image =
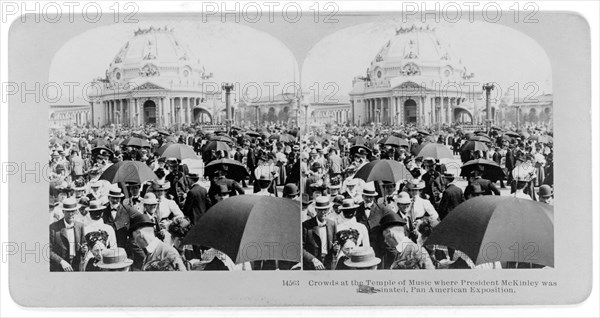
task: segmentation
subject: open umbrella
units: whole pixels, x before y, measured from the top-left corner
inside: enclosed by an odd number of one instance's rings
[[[91,150],[92,155],[96,156],[99,155],[103,155],[112,157],[114,154],[114,152],[108,148],[103,146],[99,146],[101,147],[96,147],[92,149]]]
[[[520,137],[520,135],[518,133],[509,131],[510,132],[506,132],[503,134],[514,138]]]
[[[477,150],[483,151],[487,151],[489,150],[485,143],[478,141],[468,141],[460,147],[460,151],[479,151]]]
[[[408,147],[409,145],[409,143],[404,139],[403,139],[393,135],[388,137],[383,141],[384,145],[388,145],[398,147],[403,146]]]
[[[202,149],[202,152],[214,150],[217,151],[231,151],[231,149],[225,142],[219,141],[211,141],[205,145]]]
[[[375,181],[380,181],[397,182],[401,180],[411,180],[413,179],[411,174],[402,163],[392,160],[374,160],[361,167],[356,173],[354,177],[362,179],[366,182]]]
[[[435,159],[442,159],[444,158],[453,159],[454,157],[451,151],[444,145],[436,143],[427,143],[417,152],[417,157],[425,157],[423,158],[431,157]]]
[[[127,160],[118,162],[112,165],[104,171],[100,177],[100,179],[108,181],[112,183],[129,182],[137,182],[141,184],[145,183],[147,181],[158,179],[155,173],[145,163],[137,161],[131,161]]]
[[[493,161],[482,159],[476,159],[466,162],[461,168],[460,176],[468,177],[472,171],[476,169],[481,165],[484,169],[482,176],[482,178],[487,179],[493,182],[500,180],[505,178],[505,174],[501,167],[497,163]]]
[[[151,147],[150,143],[145,139],[140,138],[136,137],[131,137],[126,139],[121,142],[121,145],[125,146],[140,147]]]
[[[236,180],[249,176],[249,173],[246,167],[238,161],[231,159],[221,159],[217,160],[214,160],[205,166],[204,171],[205,176],[212,176],[214,173],[214,171],[220,168],[226,167],[227,172],[229,177],[233,177],[234,176]]]
[[[454,208],[442,222],[434,228],[432,234],[423,244],[428,245],[442,245],[459,250],[468,255],[475,264],[480,264],[499,261],[523,262],[554,267],[554,231],[553,206],[535,201],[505,196],[480,196],[468,200]]]
[[[427,136],[431,135],[430,134],[428,131],[422,130],[417,130],[417,133],[420,134]]]
[[[253,131],[246,131],[245,134],[251,137],[260,137],[260,133]]]
[[[265,260],[283,260],[297,262],[301,262],[301,219],[299,202],[283,198],[253,195],[241,195],[228,198],[218,203],[209,209],[190,230],[184,239],[184,243],[214,248],[226,254],[237,264],[250,261]]]
[[[365,145],[367,142],[365,138],[361,136],[357,136],[350,138],[349,141],[352,145]]]
[[[184,144],[172,143],[167,143],[159,148],[157,152],[158,152],[161,157],[170,158],[176,158],[180,160],[189,159],[198,159],[193,149],[189,146]]]
[[[367,157],[371,156],[372,152],[370,149],[362,145],[357,145],[350,147],[349,152],[351,156],[361,151],[361,149],[366,153]]]

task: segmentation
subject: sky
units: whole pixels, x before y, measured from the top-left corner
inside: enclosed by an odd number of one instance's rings
[[[476,76],[471,80],[483,83],[494,82],[500,84],[494,93],[503,96],[509,86],[515,88],[514,94],[519,94],[522,98],[533,92],[533,88],[525,84],[532,81],[539,86],[537,95],[544,93],[551,93],[552,87],[551,65],[544,49],[533,39],[517,30],[497,24],[481,22],[467,23],[447,23],[433,24],[439,37],[447,42],[469,72],[473,72]],[[347,93],[352,89],[352,79],[356,76],[365,76],[367,68],[378,52],[395,34],[395,29],[403,25],[395,20],[390,19],[385,21],[356,25],[336,32],[323,39],[313,47],[303,64],[302,78],[304,85],[316,87],[314,83],[333,82],[339,87],[340,99],[347,99]],[[326,93],[332,92],[331,87]]]
[[[402,25],[398,20],[388,19],[382,21],[360,24],[340,30],[326,36],[314,45],[304,61],[297,61],[286,45],[271,35],[247,26],[231,23],[204,23],[188,20],[156,20],[134,24],[117,24],[91,29],[71,39],[57,52],[51,64],[49,77],[52,82],[74,82],[86,83],[97,77],[103,76],[109,64],[127,40],[133,36],[133,31],[140,28],[168,26],[174,28],[176,37],[191,48],[201,60],[207,72],[215,74],[211,81],[240,83],[242,87],[252,82],[260,85],[265,92],[269,89],[265,82],[281,83],[280,87],[299,78],[298,65],[302,65],[302,75],[303,91],[310,93],[319,92],[317,100],[323,100],[327,95],[332,100],[347,101],[354,76],[363,75],[379,50],[395,33],[395,29]],[[478,22],[470,23],[434,24],[437,34],[447,42],[469,71],[475,73],[475,80],[481,82],[495,82],[501,85],[493,92],[501,97],[509,86],[518,87],[517,94],[523,97],[534,90],[525,83],[534,82],[539,87],[536,94],[551,93],[552,79],[550,62],[544,50],[535,40],[512,28],[492,23]],[[309,102],[315,100],[311,95]]]

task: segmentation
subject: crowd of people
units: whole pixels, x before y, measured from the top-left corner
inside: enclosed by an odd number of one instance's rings
[[[232,127],[226,131],[207,132],[198,127],[185,127],[178,131],[157,129],[152,126],[122,129],[109,126],[101,128],[75,127],[50,131],[49,149],[50,203],[49,207],[50,271],[162,271],[296,269],[301,266],[292,262],[259,260],[235,264],[235,258],[211,246],[186,244],[185,238],[192,227],[203,222],[203,218],[212,207],[233,196],[248,195],[274,196],[299,201],[300,175],[300,152],[297,129],[288,128],[283,124],[274,124],[260,129],[251,127]],[[140,162],[144,167],[117,172],[113,172],[123,162]],[[180,152],[168,152],[170,145],[175,145]],[[145,167],[151,172],[144,176]]]
[[[423,244],[433,231],[464,201],[481,196],[509,196],[551,204],[553,199],[553,151],[552,132],[545,127],[532,126],[519,130],[492,126],[480,131],[466,131],[459,126],[425,129],[419,129],[412,125],[389,127],[371,125],[362,127],[336,126],[325,128],[303,135],[301,141],[301,160],[303,251],[304,269],[325,270],[358,269],[428,269],[513,268],[516,264],[509,262],[495,262],[476,264],[462,251],[444,246]],[[382,169],[376,179],[369,179],[364,172],[370,169],[372,176],[379,160],[396,162],[389,164],[394,171]],[[433,155],[423,149],[445,147],[450,155]],[[402,177],[390,181],[392,175],[405,171]]]

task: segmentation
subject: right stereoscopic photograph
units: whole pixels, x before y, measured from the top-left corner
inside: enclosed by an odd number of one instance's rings
[[[553,104],[551,64],[546,52],[535,40],[510,27],[487,22],[423,24],[390,19],[341,29],[323,38],[308,54],[302,66],[302,105],[306,108],[301,146],[303,270],[368,270],[535,269],[554,268],[553,160]]]

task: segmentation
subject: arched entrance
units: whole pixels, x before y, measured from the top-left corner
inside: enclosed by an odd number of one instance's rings
[[[143,114],[144,122],[147,126],[149,124],[153,125],[156,125],[156,104],[151,100],[147,100],[143,105]]]
[[[212,117],[210,113],[206,109],[199,107],[195,107],[193,110],[194,122],[210,124],[212,124]]]
[[[455,107],[454,112],[454,122],[459,123],[471,123],[473,122],[473,118],[471,114],[467,109],[459,107]]]
[[[409,99],[404,102],[404,122],[407,123],[416,123],[417,121],[417,105],[416,101],[412,99]]]

